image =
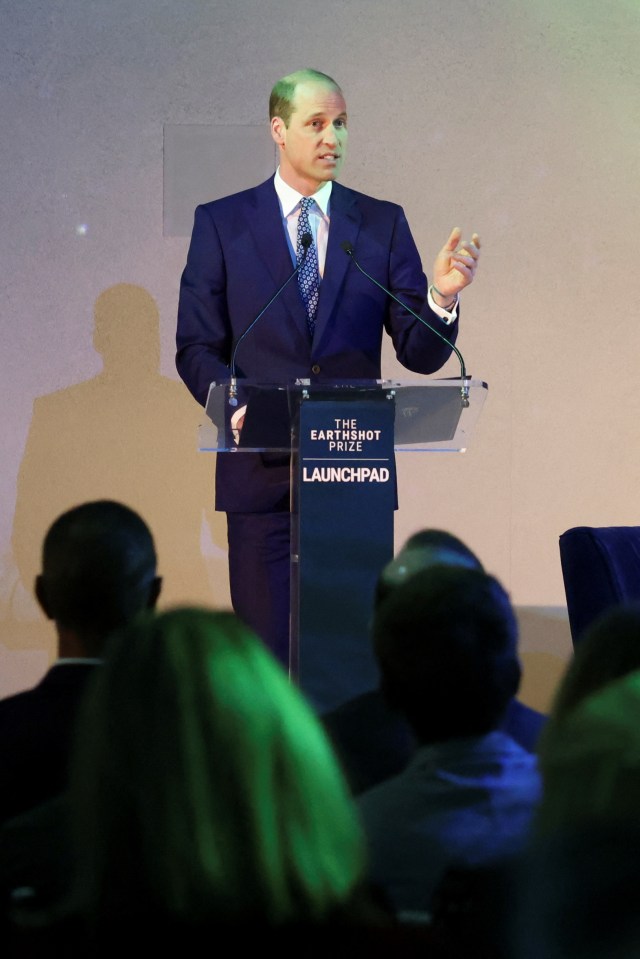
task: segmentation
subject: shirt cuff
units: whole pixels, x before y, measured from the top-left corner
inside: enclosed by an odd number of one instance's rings
[[[427,300],[429,308],[437,315],[441,318],[446,325],[450,325],[457,320],[458,310],[458,295],[452,309],[449,311],[445,310],[433,301],[431,286],[428,289]]]

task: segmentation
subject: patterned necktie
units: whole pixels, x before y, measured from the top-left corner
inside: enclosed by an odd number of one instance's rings
[[[311,336],[313,336],[315,325],[315,316],[318,302],[320,281],[316,246],[314,242],[307,248],[306,255],[301,241],[304,234],[313,236],[310,225],[309,212],[315,201],[307,197],[303,197],[300,203],[300,213],[298,218],[296,255],[298,264],[303,263],[298,273],[298,282],[303,301],[306,309],[308,326]]]

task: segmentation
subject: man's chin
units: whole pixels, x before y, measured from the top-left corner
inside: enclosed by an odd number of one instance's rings
[[[337,164],[333,166],[328,165],[323,168],[321,178],[325,181],[333,181],[337,179],[341,171],[342,164]]]

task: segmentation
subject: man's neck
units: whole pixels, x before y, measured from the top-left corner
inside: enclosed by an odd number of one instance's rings
[[[326,181],[310,181],[304,180],[298,177],[291,176],[286,169],[283,170],[282,166],[278,166],[278,172],[281,179],[289,188],[304,197],[311,197],[320,190]]]
[[[276,191],[280,200],[282,211],[285,216],[292,212],[297,205],[302,194],[288,183],[282,176],[280,168],[277,168],[274,181]],[[333,186],[333,181],[326,181],[320,185],[319,190],[313,195],[323,213],[328,213],[329,201]]]
[[[70,660],[87,659],[94,658],[96,649],[100,648],[101,644],[100,638],[93,635],[89,636],[72,629],[56,624],[58,635],[58,659]]]

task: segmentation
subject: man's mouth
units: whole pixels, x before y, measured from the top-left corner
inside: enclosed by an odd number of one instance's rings
[[[339,155],[332,153],[329,153],[318,156],[322,160],[335,160],[339,159]]]

